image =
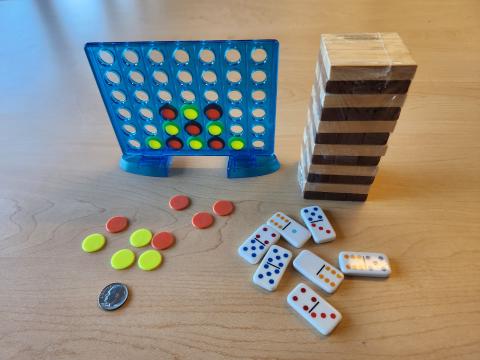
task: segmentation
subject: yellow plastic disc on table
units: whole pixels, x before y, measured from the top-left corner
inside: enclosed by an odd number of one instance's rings
[[[131,245],[138,248],[143,247],[149,244],[152,238],[152,234],[151,231],[145,228],[142,228],[135,231],[130,235],[130,239],[129,240]]]
[[[155,269],[161,264],[162,260],[162,256],[159,251],[153,250],[147,250],[140,255],[138,259],[138,267],[143,270],[146,271],[154,270]]]
[[[93,233],[84,238],[83,242],[82,243],[82,250],[88,253],[96,252],[97,251],[101,250],[104,246],[106,242],[104,235],[97,233]]]
[[[120,270],[125,269],[131,266],[135,261],[135,254],[132,250],[128,249],[121,249],[113,254],[111,258],[111,265],[113,269]]]

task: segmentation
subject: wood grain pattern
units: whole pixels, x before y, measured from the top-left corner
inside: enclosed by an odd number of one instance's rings
[[[203,360],[292,360],[438,360],[477,360],[480,356],[480,241],[480,162],[480,121],[480,55],[479,2],[475,0],[442,1],[336,0],[308,1],[102,1],[84,0],[80,2],[56,1],[0,1],[1,79],[0,109],[2,154],[0,166],[0,360],[133,360]],[[84,42],[159,39],[259,38],[279,38],[281,55],[278,92],[276,152],[283,166],[276,174],[258,178],[227,180],[224,158],[175,158],[171,178],[161,179],[131,175],[118,170],[119,149],[83,51]],[[399,121],[366,202],[356,203],[302,199],[296,177],[302,136],[321,32],[397,31],[420,64]],[[305,246],[335,265],[339,250],[384,251],[392,261],[392,276],[386,280],[347,278],[334,295],[325,297],[345,318],[328,338],[318,335],[285,304],[286,295],[303,278],[290,267],[276,292],[267,295],[250,282],[255,266],[246,265],[236,254],[238,245],[261,223],[278,209],[298,219],[299,208],[320,203],[337,231],[337,240],[327,244]],[[81,238],[94,231],[103,231],[104,221],[114,214],[126,214],[131,220],[131,230],[141,227],[173,231],[177,239],[175,246],[163,252],[164,262],[159,270],[147,273],[135,268],[119,272],[108,266],[110,254],[128,244],[128,232],[108,237],[106,248],[97,254],[83,254],[80,249]],[[131,289],[131,298],[124,309],[110,314],[97,309],[97,293],[109,282],[124,281]],[[214,227],[203,231],[194,230],[190,224],[192,214],[209,208],[219,198],[234,200],[236,209],[232,217],[216,217]],[[181,192],[192,196],[192,206],[184,212],[170,212],[167,203],[170,196]],[[279,244],[299,253],[280,240]]]
[[[346,33],[344,34],[321,34],[320,53],[321,59],[324,64],[328,80],[410,80],[414,77],[416,70],[416,64],[411,55],[409,50],[405,45],[398,33],[357,33],[351,34]]]
[[[336,94],[404,94],[408,91],[411,81],[409,80],[345,80],[343,81],[327,80],[327,76],[320,56],[316,65],[316,76],[315,80],[324,87],[327,93]]]

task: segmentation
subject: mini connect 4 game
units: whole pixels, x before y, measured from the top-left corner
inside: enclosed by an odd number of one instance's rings
[[[274,153],[275,120],[278,62],[278,40],[252,40],[220,41],[163,41],[139,42],[87,43],[84,48],[123,154],[119,165],[126,171],[149,176],[167,176],[172,156],[189,155],[228,156],[227,176],[231,178],[258,176],[271,173],[281,167]]]

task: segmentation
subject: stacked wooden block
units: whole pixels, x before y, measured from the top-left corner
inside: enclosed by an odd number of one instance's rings
[[[300,185],[305,198],[310,199],[365,201],[377,173],[379,160],[386,152],[389,135],[394,129],[417,66],[397,33],[359,33],[357,34],[326,34],[321,36],[321,45],[316,68],[316,77],[313,87],[298,172]]]

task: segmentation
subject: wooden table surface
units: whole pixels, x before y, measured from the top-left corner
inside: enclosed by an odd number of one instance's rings
[[[480,221],[480,70],[480,1],[468,1],[372,1],[170,1],[144,1],[4,1],[0,2],[0,146],[0,359],[459,359],[480,359]],[[334,264],[339,250],[382,251],[391,257],[393,272],[389,280],[349,279],[328,299],[345,317],[329,338],[319,335],[286,305],[286,294],[303,278],[290,268],[276,293],[263,293],[250,282],[255,266],[246,265],[235,253],[240,242],[277,209],[296,216],[301,207],[315,202],[302,200],[296,181],[296,170],[320,33],[399,31],[420,67],[367,203],[321,201],[337,229],[338,239],[326,245],[306,246]],[[273,175],[248,179],[226,180],[224,158],[177,158],[171,178],[151,178],[128,174],[118,169],[119,149],[83,51],[84,42],[163,39],[216,39],[277,38],[281,43],[276,150],[283,167]],[[164,264],[156,271],[144,272],[136,267],[120,272],[109,267],[110,254],[127,245],[129,230],[141,227],[173,231],[178,241],[174,248],[164,252]],[[84,254],[79,245],[86,234],[103,230],[105,220],[113,214],[126,214],[132,221],[128,232],[109,237],[106,249],[94,254]],[[208,210],[219,197],[235,200],[236,212],[229,218],[217,218],[214,227],[203,231],[194,230],[189,222],[194,211]],[[105,313],[97,307],[97,295],[106,284],[117,281],[126,282],[132,293],[127,305],[117,312]],[[166,206],[170,196],[179,193],[189,194],[193,204],[187,211],[174,213]]]

